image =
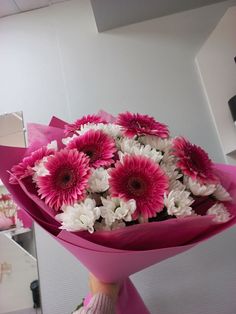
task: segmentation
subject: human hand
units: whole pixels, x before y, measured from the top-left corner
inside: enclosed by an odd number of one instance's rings
[[[119,287],[120,288],[118,283],[106,283],[102,282],[98,279],[92,274],[90,272],[89,277],[89,284],[91,293],[94,295],[98,293],[102,293],[107,295],[114,301],[112,302],[116,302],[118,295],[119,291]]]

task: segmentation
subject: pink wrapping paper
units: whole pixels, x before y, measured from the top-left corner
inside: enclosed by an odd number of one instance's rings
[[[14,165],[18,163],[28,152],[35,148],[46,144],[55,138],[59,140],[63,135],[62,127],[64,122],[54,117],[51,121],[51,127],[47,127],[38,125],[31,125],[29,131],[30,137],[35,139],[30,142],[30,149],[28,149],[0,146],[0,154],[1,158],[0,171],[0,177],[10,192],[13,196],[15,202],[22,208],[42,227],[64,247],[83,263],[87,268],[91,272],[100,279],[106,282],[111,282],[118,281],[122,283],[122,287],[117,304],[116,313],[120,314],[127,313],[127,307],[130,314],[142,313],[144,314],[149,312],[132,283],[128,278],[132,274],[145,268],[188,250],[197,244],[233,225],[236,221],[236,167],[224,165],[215,165],[215,170],[221,179],[222,184],[226,187],[233,197],[233,203],[228,205],[232,215],[231,220],[224,224],[214,223],[210,216],[192,217],[181,219],[170,219],[170,220],[131,226],[123,229],[106,232],[97,232],[93,234],[86,232],[71,233],[64,230],[59,230],[59,223],[55,220],[53,211],[39,199],[26,180],[22,180],[19,185],[9,185],[9,170]]]

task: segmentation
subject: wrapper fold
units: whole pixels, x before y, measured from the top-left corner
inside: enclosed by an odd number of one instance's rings
[[[236,167],[224,165],[215,165],[215,172],[220,177],[222,185],[227,189],[233,198],[233,202],[225,204],[233,217],[226,223],[217,223],[213,221],[211,216],[188,217],[135,225],[112,231],[98,231],[92,234],[84,231],[73,233],[59,229],[60,224],[54,217],[55,213],[37,196],[34,189],[27,179],[20,180],[18,185],[9,184],[9,170],[31,152],[55,139],[60,142],[63,135],[63,128],[65,122],[54,117],[51,121],[49,126],[34,124],[29,125],[29,148],[21,148],[0,146],[0,177],[15,201],[37,223],[67,250],[73,254],[88,270],[101,280],[108,282],[122,282],[122,287],[117,304],[116,313],[121,314],[127,313],[132,314],[140,313],[145,314],[149,312],[132,283],[127,277],[145,268],[181,253],[235,224],[236,220]]]

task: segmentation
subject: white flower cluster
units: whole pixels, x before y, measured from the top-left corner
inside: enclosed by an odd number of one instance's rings
[[[108,183],[109,176],[108,171],[101,167],[97,169],[93,169],[91,175],[88,180],[89,190],[94,193],[101,193],[106,191],[109,187],[109,181]]]
[[[101,198],[103,206],[100,207],[101,213],[101,215],[105,222],[105,225],[111,228],[112,228],[113,224],[118,222],[122,222],[122,220],[128,222],[132,220],[132,215],[136,209],[136,204],[135,200],[130,200],[126,202],[117,198]]]
[[[80,135],[81,135],[85,133],[91,129],[96,130],[100,130],[114,138],[118,138],[122,136],[121,130],[120,126],[110,123],[106,124],[100,123],[97,124],[89,123],[84,125],[83,125],[79,131],[76,132]]]
[[[86,198],[86,200],[85,201],[78,204],[74,204],[73,206],[66,206],[62,207],[63,213],[56,215],[56,219],[62,223],[61,229],[65,229],[69,231],[72,231],[87,230],[91,233],[95,232],[94,231],[94,224],[96,221],[100,216],[100,211],[99,207],[96,207],[96,202],[92,199]]]
[[[190,216],[194,213],[191,207],[193,200],[190,196],[191,193],[187,191],[182,190],[173,190],[167,195],[169,196],[165,195],[164,199],[164,203],[167,209],[168,214],[172,216],[173,215],[177,217],[183,217]]]
[[[161,151],[156,150],[156,149],[151,147],[149,144],[145,145],[141,145],[138,141],[136,141],[133,139],[126,138],[122,138],[120,141],[120,147],[119,156],[121,160],[126,155],[138,155],[147,157],[151,159],[155,162],[159,163],[161,160],[163,156]]]
[[[111,198],[101,198],[103,206],[96,206],[96,203],[94,199],[86,198],[84,202],[74,204],[73,206],[64,206],[62,209],[63,213],[56,215],[56,219],[62,223],[61,229],[65,229],[72,232],[83,230],[87,230],[91,233],[93,233],[95,227],[97,231],[98,230],[112,230],[120,228],[125,226],[124,221],[132,221],[132,215],[136,209],[136,205],[134,200],[129,200],[127,203],[119,199]],[[96,221],[102,216],[101,223]]]
[[[207,214],[208,215],[212,215],[214,216],[213,221],[217,222],[218,223],[222,223],[226,222],[230,220],[231,216],[226,207],[221,203],[216,203],[216,204],[212,206],[212,207],[208,209]]]

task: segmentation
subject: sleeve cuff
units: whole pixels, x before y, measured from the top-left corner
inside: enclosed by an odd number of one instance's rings
[[[99,293],[95,295],[94,295],[90,301],[87,307],[89,309],[91,308],[94,312],[95,313],[107,314],[111,314],[115,313],[115,307],[114,303],[110,297],[105,294]]]

